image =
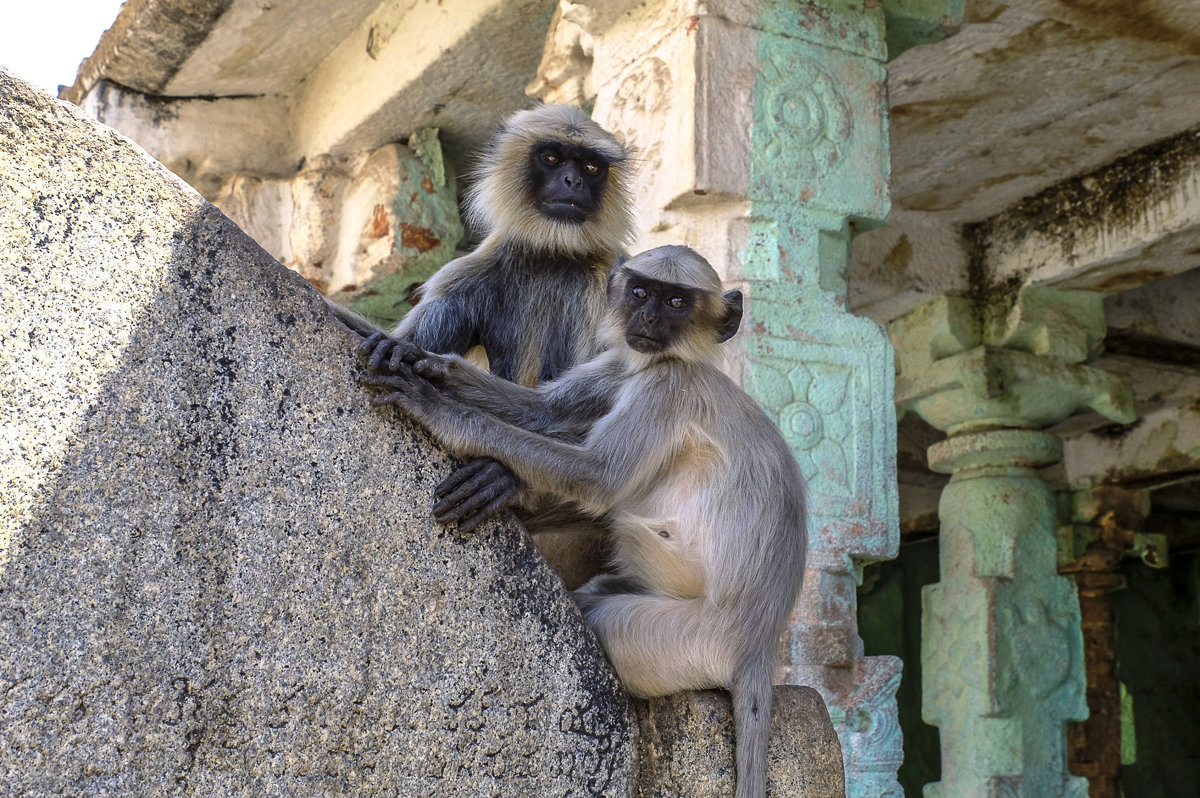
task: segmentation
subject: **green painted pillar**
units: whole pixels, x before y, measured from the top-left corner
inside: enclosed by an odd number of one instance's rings
[[[940,499],[940,581],[924,590],[922,629],[923,710],[926,721],[940,728],[943,778],[924,789],[928,798],[1087,796],[1087,780],[1071,776],[1067,768],[1066,722],[1086,718],[1084,661],[1079,606],[1073,582],[1057,574],[1056,536],[1059,525],[1055,495],[1036,470],[1061,458],[1061,441],[1043,430],[1085,406],[1121,423],[1133,420],[1132,392],[1103,371],[1081,364],[1096,354],[1105,329],[1100,296],[1026,287],[1009,307],[981,312],[966,299],[943,297],[892,323],[890,331],[898,357],[897,402],[902,412],[913,411],[949,436],[928,450],[932,469],[952,476]]]
[[[847,313],[844,273],[852,234],[884,220],[889,210],[885,62],[887,55],[885,13],[880,4],[823,0],[808,2],[585,2],[562,5],[562,24],[578,26],[575,33],[557,25],[538,86],[545,96],[595,83],[594,116],[630,144],[638,154],[638,249],[665,243],[690,244],[709,258],[729,286],[741,287],[748,295],[743,330],[729,349],[729,369],[779,424],[809,480],[811,496],[810,552],[803,593],[784,641],[780,680],[817,687],[826,699],[843,747],[849,795],[858,798],[902,795],[895,775],[903,756],[895,699],[902,664],[896,657],[865,657],[857,626],[856,588],[863,563],[895,557],[899,540],[895,468],[894,366],[890,344],[880,326]],[[591,52],[587,73],[579,56]]]

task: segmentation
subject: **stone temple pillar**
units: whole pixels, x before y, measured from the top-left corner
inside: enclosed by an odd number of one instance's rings
[[[942,778],[924,789],[927,798],[1087,796],[1087,781],[1068,772],[1066,723],[1086,717],[1084,656],[1079,605],[1073,583],[1057,574],[1056,533],[1059,526],[1056,497],[1036,469],[1061,458],[1061,441],[1043,430],[1086,406],[1120,423],[1133,421],[1132,391],[1103,371],[1081,364],[1096,353],[1105,329],[1100,295],[1025,288],[1007,310],[982,312],[967,299],[942,297],[891,324],[898,359],[897,402],[902,411],[913,411],[950,436],[928,450],[932,469],[953,475],[939,502],[941,581],[924,589],[922,626],[923,714],[941,733]]]
[[[728,283],[747,292],[746,316],[729,368],[781,427],[808,478],[811,491],[810,553],[802,599],[785,638],[781,681],[812,685],[822,691],[843,744],[849,796],[902,795],[895,774],[903,756],[895,700],[902,665],[896,657],[864,657],[856,619],[856,587],[862,563],[895,557],[898,544],[892,351],[878,325],[847,313],[844,274],[851,235],[888,214],[884,18],[879,4],[834,2],[608,2],[562,3],[533,93],[549,99],[594,103],[593,116],[635,148],[639,161],[637,249],[668,243],[690,244],[710,260]]]

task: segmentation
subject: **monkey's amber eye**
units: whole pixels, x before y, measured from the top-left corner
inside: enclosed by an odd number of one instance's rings
[[[648,293],[644,287],[638,286],[633,286],[630,291],[633,297],[639,300],[644,300],[648,297]]]
[[[561,157],[554,153],[545,153],[542,157],[546,163],[552,166],[557,166],[561,161]]]
[[[600,168],[597,164],[589,162],[585,164],[584,168],[586,172],[590,175],[594,175],[599,173]]]
[[[668,300],[667,304],[674,309],[680,309],[684,307],[686,303],[684,299],[680,297],[673,297]]]

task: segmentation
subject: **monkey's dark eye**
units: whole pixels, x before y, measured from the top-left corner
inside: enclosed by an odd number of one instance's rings
[[[641,286],[633,286],[630,290],[631,295],[638,300],[645,300],[648,296],[647,290]]]
[[[666,302],[670,307],[674,309],[681,309],[686,305],[686,301],[681,297],[672,297]]]
[[[585,172],[590,175],[597,175],[600,171],[600,166],[595,163],[589,162],[584,165]]]

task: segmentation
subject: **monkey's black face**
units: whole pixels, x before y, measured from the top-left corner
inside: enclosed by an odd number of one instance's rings
[[[652,354],[663,352],[686,334],[697,304],[703,295],[702,291],[690,286],[654,280],[629,269],[622,269],[626,277],[624,303],[627,316],[625,336],[626,343],[637,352]]]
[[[601,207],[609,170],[609,162],[595,151],[560,142],[548,141],[539,143],[531,151],[529,172],[533,197],[542,214],[554,220],[577,224],[582,224]]]

